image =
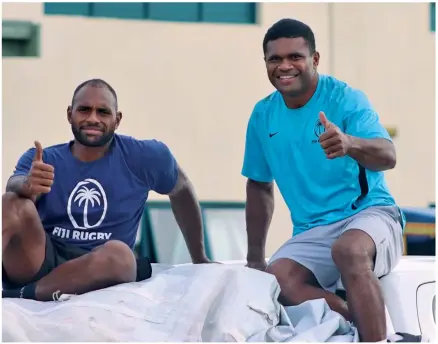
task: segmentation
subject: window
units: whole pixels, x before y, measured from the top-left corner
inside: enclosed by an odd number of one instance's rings
[[[38,57],[40,52],[39,50],[40,46],[40,29],[39,25],[25,21],[17,21],[3,20],[2,25],[2,57]]]
[[[199,3],[162,3],[156,2],[158,3],[150,3],[147,6],[148,9],[147,18],[154,20],[180,21],[199,22]]]
[[[245,203],[201,202],[202,215],[204,222],[206,243],[211,257],[216,261],[237,260],[246,260],[247,248],[247,237],[245,217]]]
[[[106,3],[103,2],[90,4],[90,16],[99,17],[108,17],[128,19],[142,19],[144,16],[144,7],[142,3]]]
[[[256,3],[250,3],[162,3],[57,3],[44,3],[44,13],[50,15],[71,15],[128,19],[140,19],[164,21],[193,22],[230,23],[241,24],[252,24],[256,23]]]
[[[245,221],[245,202],[218,202],[200,201],[202,218],[204,226],[204,240],[206,255],[212,260],[244,260],[246,256],[247,243]],[[187,263],[191,261],[190,255],[183,236],[174,216],[169,202],[163,201],[147,201],[143,215],[140,229],[142,235],[138,238],[137,249],[138,256],[148,256],[154,262],[169,264],[176,264]]]
[[[430,30],[433,32],[435,32],[435,28],[436,24],[435,25],[436,17],[436,3],[430,3],[429,9],[430,15]]]
[[[64,3],[44,3],[44,14],[67,15],[73,15],[90,16],[90,11],[91,3],[81,3],[83,2],[73,3],[66,2]]]
[[[256,23],[255,12],[255,4],[247,3],[201,3],[202,17],[203,21],[210,22],[216,22],[239,23],[245,22],[248,23]]]

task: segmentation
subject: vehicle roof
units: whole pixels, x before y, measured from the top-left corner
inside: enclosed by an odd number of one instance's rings
[[[436,260],[435,256],[402,256],[402,257],[399,263],[392,272],[405,272],[416,271],[414,272],[423,271],[428,271],[432,270],[435,271],[435,266]]]

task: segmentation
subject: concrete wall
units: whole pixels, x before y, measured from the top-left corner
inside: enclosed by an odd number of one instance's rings
[[[245,179],[240,176],[247,120],[255,102],[273,90],[265,75],[261,44],[266,28],[282,17],[294,17],[307,23],[314,29],[321,58],[320,73],[330,73],[365,91],[379,111],[384,124],[396,126],[400,134],[395,140],[398,152],[398,167],[386,175],[391,189],[401,205],[423,206],[435,199],[435,54],[434,34],[429,31],[428,3],[383,4],[373,3],[354,4],[342,3],[263,3],[259,5],[259,25],[231,25],[172,23],[72,17],[44,16],[42,3],[3,3],[3,18],[31,20],[42,24],[42,56],[37,59],[15,58],[3,59],[3,188],[19,156],[38,139],[45,146],[67,141],[72,137],[65,113],[75,87],[86,78],[102,77],[116,88],[124,116],[119,132],[139,138],[158,138],[168,144],[193,181],[199,198],[205,200],[245,200]],[[268,255],[291,234],[291,226],[288,212],[278,192],[276,210],[268,241]]]

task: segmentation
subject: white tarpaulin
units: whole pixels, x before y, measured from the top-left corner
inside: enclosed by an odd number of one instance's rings
[[[198,341],[208,342],[239,341],[263,342],[268,341],[340,341],[345,342],[358,341],[357,331],[337,313],[330,310],[324,300],[309,301],[299,306],[283,308],[278,302],[279,285],[272,275],[244,267],[215,264],[169,267],[153,264],[153,277],[146,281],[120,285],[74,297],[64,302],[41,302],[19,299],[3,299],[3,341],[53,341],[60,342],[97,341],[101,342],[116,341],[165,341],[169,342]]]

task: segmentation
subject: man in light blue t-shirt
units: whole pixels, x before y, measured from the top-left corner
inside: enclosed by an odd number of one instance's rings
[[[276,23],[267,31],[263,44],[268,78],[277,90],[257,103],[249,120],[246,137],[245,153],[242,174],[248,178],[247,195],[248,266],[275,274],[281,287],[280,301],[285,305],[295,305],[311,299],[325,298],[332,309],[344,315],[347,320],[354,320],[363,341],[378,341],[386,338],[385,314],[383,299],[378,278],[392,271],[402,255],[404,218],[385,182],[383,171],[394,168],[396,161],[396,152],[390,137],[379,121],[379,117],[364,93],[332,77],[318,74],[319,54],[316,50],[313,32],[307,25],[296,20],[284,19]],[[274,179],[290,211],[294,228],[292,237],[272,257],[267,268],[264,260],[266,236],[274,208],[273,183]],[[348,308],[344,301],[333,293],[340,276],[348,296]]]

